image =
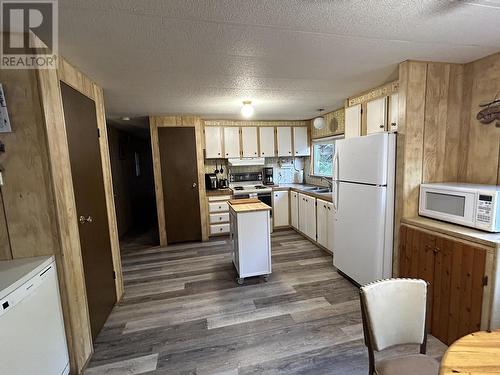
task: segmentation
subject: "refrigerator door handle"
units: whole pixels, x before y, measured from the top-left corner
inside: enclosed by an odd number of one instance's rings
[[[335,183],[335,197],[333,197],[332,201],[335,212],[339,211],[338,210],[338,204],[339,184],[339,163],[338,150],[336,150],[334,155],[333,162],[335,177],[332,182],[334,181]]]

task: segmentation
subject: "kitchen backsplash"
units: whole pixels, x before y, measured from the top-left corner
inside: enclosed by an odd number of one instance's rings
[[[230,167],[225,159],[216,160],[210,159],[205,160],[205,173],[213,173],[216,169],[220,171],[222,165],[223,173],[219,176],[219,178],[227,178],[228,169],[232,173],[240,173],[260,171],[265,167],[273,167],[274,177],[274,182],[278,184],[281,183],[299,183],[303,181],[303,171],[307,158],[299,157],[295,158],[274,158],[265,158],[265,166],[246,166]]]

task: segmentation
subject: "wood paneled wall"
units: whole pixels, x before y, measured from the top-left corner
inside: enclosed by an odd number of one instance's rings
[[[32,70],[0,70],[0,78],[4,89],[13,132],[1,135],[0,137],[6,148],[6,153],[0,155],[0,164],[3,170],[4,184],[1,188],[4,207],[2,233],[2,258],[7,259],[54,254],[59,245],[53,194],[50,188],[51,182],[46,136],[43,124],[43,117],[38,90],[36,73]],[[10,244],[6,235],[10,234]]]
[[[70,357],[71,374],[81,373],[92,352],[92,343],[76,211],[61,95],[58,81],[62,80],[95,101],[100,133],[100,144],[114,266],[117,275],[116,286],[118,299],[123,294],[123,286],[111,181],[103,99],[101,88],[59,56],[59,70],[0,70],[0,81],[4,87],[13,133],[0,135],[0,139],[5,143],[7,152],[0,156],[0,163],[4,169],[5,184],[2,188],[2,198],[5,204],[5,214],[0,226],[1,251],[0,255],[3,259],[50,255],[55,255],[56,259],[66,333]],[[10,236],[10,246],[5,250],[5,236],[7,229]]]
[[[327,113],[323,116],[325,120],[325,127],[322,129],[315,129],[312,125],[314,119],[310,120],[311,136],[312,139],[315,139],[327,137],[339,135],[343,134],[345,130],[345,108],[341,108],[334,111]]]
[[[500,128],[495,127],[495,122],[487,125],[481,124],[475,117],[480,110],[479,103],[491,100],[500,92],[500,52],[465,65],[464,100],[464,119],[460,136],[464,141],[462,148],[463,154],[459,164],[459,180],[469,182],[500,185]]]
[[[151,141],[155,187],[158,221],[160,244],[162,246],[167,246],[167,241],[166,222],[164,206],[164,201],[162,181],[158,132],[158,127],[195,127],[198,179],[202,240],[208,240],[208,217],[206,204],[205,173],[203,150],[204,137],[203,136],[203,123],[201,118],[193,116],[151,116],[150,121]]]
[[[418,216],[419,187],[422,182],[460,182],[494,184],[500,184],[499,174],[500,130],[494,124],[482,125],[475,118],[479,109],[479,103],[493,98],[500,89],[500,53],[465,65],[445,63],[409,61],[401,63],[399,67],[399,112],[396,189],[396,236],[399,231],[399,224],[402,217]],[[394,254],[394,271],[398,270],[397,250]],[[395,250],[398,242],[396,237],[395,244]]]

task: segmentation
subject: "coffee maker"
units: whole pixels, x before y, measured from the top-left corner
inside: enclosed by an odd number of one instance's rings
[[[218,182],[217,177],[215,173],[209,173],[205,174],[205,179],[206,189],[209,190],[214,190],[218,188]]]
[[[267,167],[263,168],[263,176],[264,174],[263,183],[265,185],[272,185],[274,184],[273,175],[273,167]]]

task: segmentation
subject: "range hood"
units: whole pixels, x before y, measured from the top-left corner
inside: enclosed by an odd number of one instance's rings
[[[261,166],[265,164],[265,158],[230,158],[229,157],[228,162],[230,166]]]

